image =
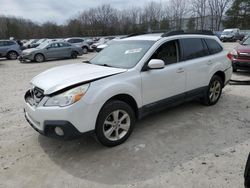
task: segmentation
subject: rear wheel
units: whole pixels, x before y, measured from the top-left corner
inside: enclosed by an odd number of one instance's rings
[[[108,103],[107,103],[101,110],[98,116],[95,131],[97,139],[104,145],[110,147],[118,145],[122,143],[129,137],[133,130],[135,122],[135,114],[133,110],[127,103],[120,101],[112,101]]]
[[[7,58],[11,60],[16,60],[18,57],[18,53],[14,51],[10,51],[9,53],[8,51]]]
[[[204,104],[209,106],[212,105],[216,104],[220,98],[222,92],[223,84],[222,80],[219,76],[215,75],[214,75],[211,80],[207,90],[204,96],[203,101]]]
[[[81,48],[83,49],[83,53],[86,54],[88,53],[88,48],[86,47]]]
[[[76,53],[78,52],[73,51],[71,54],[71,58],[74,59],[76,59],[78,54]]]
[[[45,58],[43,54],[36,54],[34,58],[35,61],[40,63],[45,61]]]

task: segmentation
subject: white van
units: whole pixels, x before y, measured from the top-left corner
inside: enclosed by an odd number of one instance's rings
[[[224,30],[221,35],[220,40],[223,42],[235,42],[240,39],[240,30],[237,28],[234,28],[230,29],[224,29]]]

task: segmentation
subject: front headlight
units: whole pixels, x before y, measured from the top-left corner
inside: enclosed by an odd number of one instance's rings
[[[85,94],[88,89],[88,88],[90,84],[85,84],[69,90],[65,92],[52,97],[47,100],[44,106],[58,106],[63,107],[68,106],[74,103],[75,103],[81,99]]]

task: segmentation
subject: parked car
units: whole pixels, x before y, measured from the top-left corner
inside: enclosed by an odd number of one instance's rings
[[[48,40],[50,39],[44,38],[43,39],[39,39],[39,40],[29,45],[31,46],[28,48],[35,48],[39,46],[41,44],[47,41]]]
[[[241,40],[239,41],[243,40],[244,36],[240,34],[240,30],[237,28],[233,28],[235,29],[225,29],[222,33],[220,37],[221,41],[224,42],[236,42],[237,40]]]
[[[31,61],[42,62],[46,60],[52,59],[69,58],[77,58],[78,55],[83,55],[83,51],[82,48],[75,46],[67,42],[49,42],[51,43],[44,42],[36,48],[33,48],[25,50],[22,52],[19,58],[20,61],[23,62],[28,60]]]
[[[29,40],[25,43],[23,45],[25,49],[31,48],[31,45],[37,42],[39,39],[31,39]]]
[[[17,59],[20,54],[21,54],[21,50],[19,45],[16,41],[10,40],[0,40],[0,57],[4,57],[8,59],[13,60]]]
[[[241,43],[236,47],[233,50],[229,55],[229,59],[230,58],[232,62],[233,70],[235,73],[238,70],[250,70],[250,37],[249,37]]]
[[[97,46],[96,48],[96,52],[100,52],[101,51],[105,48],[113,44],[117,41],[117,39],[113,39],[113,40],[108,41],[105,43]]]
[[[250,188],[250,154],[249,154],[245,168],[244,177],[245,182],[244,180],[244,182],[245,188]]]
[[[118,41],[99,53],[87,63],[82,63],[63,66],[51,69],[40,74],[31,80],[31,88],[25,93],[25,117],[32,127],[40,133],[50,137],[65,139],[80,135],[86,132],[93,131],[98,139],[103,145],[110,146],[115,146],[122,143],[129,137],[133,130],[136,120],[141,118],[150,113],[158,111],[176,104],[198,98],[206,105],[210,106],[216,104],[220,98],[222,90],[231,78],[232,70],[231,62],[227,57],[227,52],[217,37],[212,35],[198,34],[186,34],[182,32],[171,32],[164,34],[148,34],[125,38]]]
[[[116,37],[102,37],[104,38],[100,38],[97,42],[93,43],[90,47],[91,51],[97,51],[97,47],[101,45],[105,44],[109,41],[114,39]]]
[[[88,53],[88,52],[90,48],[89,44],[86,42],[85,41],[83,38],[73,37],[75,38],[68,38],[64,40],[72,44],[74,44],[74,45],[82,48],[83,49],[83,53],[85,54]]]

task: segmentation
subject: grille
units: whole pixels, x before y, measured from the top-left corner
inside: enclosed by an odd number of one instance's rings
[[[30,89],[27,96],[26,95],[26,100],[30,105],[34,106],[35,105],[36,107],[43,98],[44,96],[44,91],[41,89],[37,87],[33,87],[35,88]]]

